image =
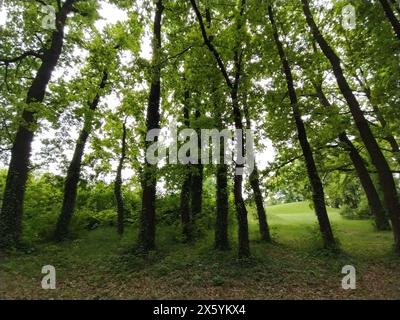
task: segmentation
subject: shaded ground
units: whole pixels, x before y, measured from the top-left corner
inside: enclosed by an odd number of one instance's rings
[[[20,298],[125,299],[227,299],[354,299],[358,298],[400,299],[400,259],[392,254],[392,234],[388,232],[375,232],[370,221],[355,221],[342,219],[336,210],[331,209],[329,213],[334,227],[335,235],[339,238],[342,250],[339,254],[319,250],[319,239],[313,212],[305,202],[271,207],[267,210],[275,242],[271,245],[257,242],[257,225],[251,216],[251,240],[252,258],[246,261],[236,260],[235,242],[232,251],[221,253],[212,250],[212,234],[192,246],[182,245],[176,239],[179,232],[170,227],[159,231],[158,250],[145,257],[138,257],[129,253],[135,238],[135,230],[129,228],[125,237],[119,240],[113,228],[103,228],[90,232],[83,238],[60,245],[49,244],[37,246],[32,252],[17,252],[2,258],[0,266],[0,298],[7,299]],[[43,290],[41,286],[41,270],[43,265],[54,265],[57,271],[57,290]],[[353,265],[357,271],[357,290],[343,290],[341,286],[343,265]]]

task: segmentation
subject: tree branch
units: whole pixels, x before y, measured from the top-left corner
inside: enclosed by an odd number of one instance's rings
[[[42,60],[43,58],[43,54],[39,52],[30,50],[23,53],[19,56],[12,58],[0,58],[0,62],[4,63],[2,64],[7,66],[10,64],[18,62],[28,57],[34,57],[38,58]]]
[[[233,85],[231,80],[228,75],[227,70],[221,58],[219,53],[216,49],[214,45],[212,43],[210,38],[207,34],[207,33],[202,16],[198,8],[195,0],[190,0],[190,2],[195,13],[200,26],[201,32],[205,43],[214,56],[220,69],[227,84],[230,89],[233,89]]]

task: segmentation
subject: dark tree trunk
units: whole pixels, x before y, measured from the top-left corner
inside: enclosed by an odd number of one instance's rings
[[[193,241],[192,215],[191,210],[190,201],[192,178],[192,164],[188,164],[183,168],[185,172],[181,190],[180,203],[180,213],[181,217],[182,227],[183,242],[187,243]],[[183,110],[184,118],[184,124],[187,129],[190,125],[190,110],[189,106],[190,92],[187,90],[185,90],[184,97],[184,106]]]
[[[400,205],[395,182],[389,166],[366,120],[358,102],[351,89],[343,73],[341,62],[339,58],[326,41],[319,30],[312,16],[307,0],[302,0],[304,13],[309,26],[315,39],[330,62],[336,78],[339,88],[346,100],[354,120],[364,144],[378,173],[380,182],[383,188],[386,207],[390,215],[395,241],[395,250],[400,254]]]
[[[101,82],[99,86],[99,90],[92,102],[89,103],[89,108],[88,112],[85,116],[83,127],[77,140],[73,156],[68,168],[67,174],[64,186],[64,190],[63,201],[61,211],[59,216],[54,234],[54,240],[61,241],[67,238],[69,234],[69,226],[75,209],[78,185],[80,177],[81,167],[82,160],[86,143],[92,128],[92,122],[94,113],[98,106],[101,96],[101,92],[106,86],[108,77],[107,72],[104,72]]]
[[[232,113],[236,129],[242,131],[242,140],[243,142],[243,127],[241,111],[239,106],[238,97],[239,82],[241,71],[241,67],[242,53],[240,41],[236,44],[234,50],[235,79],[233,83],[229,76],[226,68],[217,49],[214,46],[207,33],[202,16],[198,8],[195,0],[190,0],[191,4],[199,23],[203,39],[210,52],[214,57],[223,77],[229,89],[232,102]],[[235,167],[234,188],[234,199],[238,224],[238,236],[239,240],[238,251],[239,258],[244,258],[250,256],[249,239],[247,212],[243,198],[242,189],[243,175],[242,177],[243,168],[243,164],[237,163]],[[245,3],[245,0],[241,0],[241,6],[240,13],[237,24],[238,35],[241,29]],[[242,142],[241,151],[241,153],[244,157],[244,145]]]
[[[191,197],[191,209],[193,220],[201,214],[202,210],[202,206],[203,184],[203,165],[201,162],[201,156],[199,151],[199,163],[192,166]],[[199,110],[196,110],[195,116],[197,120],[201,115]],[[199,138],[198,143],[199,150],[201,150],[201,142]],[[200,130],[198,130],[198,135],[200,138]]]
[[[370,211],[374,217],[377,230],[390,230],[390,225],[388,220],[383,206],[380,199],[379,195],[371,178],[368,171],[363,159],[357,149],[348,137],[345,131],[339,134],[339,139],[345,146],[349,153],[350,158],[355,168],[360,181],[366,195]],[[326,97],[322,89],[321,85],[314,84],[318,97],[322,105],[326,107],[331,108],[332,106]]]
[[[216,216],[215,239],[215,248],[219,250],[229,250],[230,248],[228,236],[228,214],[229,210],[228,199],[228,180],[227,165],[221,163],[217,165],[216,180]]]
[[[230,249],[230,246],[228,236],[228,216],[229,212],[228,191],[228,168],[224,163],[224,144],[220,142],[220,162],[217,166],[216,171],[216,214],[215,237],[214,243],[215,249],[223,251]],[[215,114],[215,118],[218,119],[218,128],[221,132],[223,128],[220,99],[217,98],[217,91],[218,83],[213,82],[212,86],[214,110],[216,110]],[[210,8],[206,8],[206,14],[207,28],[210,29],[212,21],[212,13]]]
[[[155,209],[156,193],[156,183],[157,185],[156,172],[157,168],[156,165],[151,165],[147,160],[144,166],[143,177],[142,208],[139,221],[139,232],[138,243],[139,249],[145,253],[155,248],[155,223],[156,213]],[[153,35],[153,55],[152,80],[148,102],[146,125],[147,130],[160,129],[160,115],[159,111],[160,107],[161,82],[160,78],[161,66],[158,60],[161,47],[161,25],[162,15],[164,8],[162,0],[157,0],[156,5],[156,10],[154,18]],[[150,143],[146,141],[145,146],[147,150]]]
[[[257,215],[259,223],[260,240],[266,242],[271,242],[271,238],[269,228],[265,211],[263,198],[262,195],[259,184],[259,179],[257,166],[255,164],[254,169],[249,178],[250,184],[252,188],[257,209]]]
[[[278,30],[275,23],[272,7],[268,7],[269,18],[274,30],[274,37],[275,41],[283,67],[285,75],[291,103],[294,118],[298,134],[298,139],[300,143],[305,161],[309,179],[313,193],[313,201],[315,210],[318,220],[325,248],[335,247],[336,243],[333,234],[326,208],[323,186],[317,170],[311,147],[308,141],[306,130],[301,115],[298,105],[297,95],[294,87],[291,69],[278,34]]]
[[[21,225],[23,213],[23,204],[26,184],[28,176],[31,145],[34,135],[34,130],[37,125],[36,112],[29,107],[22,111],[22,119],[16,133],[11,152],[11,160],[10,160],[4,193],[2,207],[0,213],[0,247],[8,248],[17,245],[19,241],[21,233]],[[43,55],[42,62],[32,83],[27,95],[26,102],[28,105],[43,102],[47,86],[51,78],[52,73],[57,64],[62,51],[64,39],[64,29],[68,15],[72,10],[75,0],[67,0],[56,15],[56,30],[53,32],[50,46]]]
[[[252,188],[253,192],[254,199],[256,204],[257,214],[259,225],[260,236],[260,240],[266,242],[270,242],[271,238],[265,210],[264,206],[264,202],[261,190],[260,191],[259,175],[257,166],[254,163],[254,168],[252,172],[249,177],[250,184]],[[249,112],[248,113],[247,97],[244,97],[244,112],[246,120],[246,125],[247,129],[251,130],[251,122]]]
[[[388,0],[379,0],[382,6],[386,16],[390,23],[398,39],[399,41],[400,39],[400,23],[393,11],[391,6]],[[398,6],[399,4],[397,3],[396,5]]]
[[[239,245],[238,252],[239,258],[250,257],[249,236],[247,214],[247,210],[244,202],[243,195],[242,187],[243,183],[243,177],[244,165],[237,162],[235,167],[234,186],[234,200],[236,212],[238,223],[238,235]],[[234,118],[235,124],[235,128],[241,130],[242,139],[241,148],[240,152],[244,157],[245,151],[243,135],[243,126],[241,112],[238,104],[237,89],[235,89],[236,85],[231,94],[233,109]]]
[[[124,122],[123,125],[121,153],[117,169],[116,176],[114,184],[114,194],[116,199],[117,205],[117,231],[121,236],[124,232],[125,206],[122,194],[122,171],[124,163],[126,156],[126,134],[127,136],[126,122]]]
[[[190,203],[190,193],[191,179],[190,168],[185,167],[186,172],[182,186],[181,190],[180,203],[180,213],[181,217],[182,227],[183,243],[190,243],[193,239],[193,235]]]

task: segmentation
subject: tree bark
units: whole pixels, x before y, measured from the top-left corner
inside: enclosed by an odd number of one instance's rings
[[[315,39],[330,62],[339,87],[348,104],[349,108],[364,144],[370,156],[372,161],[378,172],[380,182],[383,188],[385,203],[391,219],[395,242],[395,248],[396,252],[400,253],[400,205],[395,182],[389,166],[365,118],[360,106],[349,85],[343,73],[340,59],[326,41],[316,25],[311,13],[308,0],[302,0],[303,10],[308,24]]]
[[[383,206],[376,188],[370,176],[367,168],[362,157],[352,142],[348,137],[345,131],[339,134],[339,139],[345,146],[349,153],[350,158],[357,173],[358,177],[366,195],[369,207],[371,213],[374,217],[377,230],[390,230],[390,225]],[[321,85],[314,84],[318,97],[322,105],[326,107],[331,108],[332,106],[325,95],[322,89]]]
[[[298,134],[298,139],[301,146],[306,165],[307,171],[313,194],[313,200],[315,212],[318,220],[325,248],[331,248],[336,246],[336,242],[334,238],[326,207],[323,186],[317,170],[311,147],[308,141],[306,130],[302,119],[300,110],[298,106],[298,101],[296,92],[294,87],[291,69],[281,42],[271,6],[268,6],[268,10],[269,18],[273,28],[275,42],[278,49],[279,55],[283,66],[294,118]]]
[[[52,73],[57,64],[62,51],[64,40],[64,29],[68,14],[72,11],[75,0],[67,0],[56,15],[56,29],[52,35],[50,47],[46,49],[42,59],[42,62],[32,83],[28,91],[26,101],[27,106],[22,113],[22,119],[16,133],[11,152],[11,160],[10,160],[4,193],[2,207],[0,213],[0,247],[9,248],[17,245],[20,239],[24,197],[26,184],[29,170],[29,162],[31,150],[31,144],[33,140],[35,128],[37,125],[36,112],[32,110],[32,104],[37,103],[42,103],[44,99],[47,86],[51,78]]]
[[[139,249],[145,253],[155,248],[156,210],[155,204],[156,198],[156,188],[157,182],[156,175],[157,165],[152,165],[146,160],[143,172],[143,177],[142,208],[139,221],[139,230],[138,243]],[[147,130],[160,129],[160,111],[161,79],[161,66],[159,62],[159,56],[161,48],[161,27],[162,15],[164,8],[162,0],[157,0],[156,5],[156,10],[154,18],[153,35],[153,61],[152,66],[153,74],[148,102],[146,125]],[[145,146],[147,150],[150,143],[146,141]]]
[[[192,164],[187,164],[184,168],[185,173],[184,178],[181,189],[180,204],[180,211],[182,226],[182,230],[183,242],[187,243],[193,241],[192,215],[190,202],[191,198],[192,172]],[[184,124],[187,129],[190,125],[190,110],[189,106],[190,92],[187,90],[185,90],[184,95],[184,105],[183,109],[184,119]]]
[[[89,109],[85,116],[83,127],[77,140],[73,156],[68,168],[67,174],[64,186],[64,191],[62,207],[56,226],[54,233],[54,239],[57,241],[61,241],[65,239],[69,236],[69,228],[72,217],[75,210],[77,193],[79,180],[80,179],[81,165],[85,147],[87,141],[92,129],[93,116],[100,102],[101,92],[106,87],[108,75],[107,72],[103,72],[103,76],[97,93],[95,97],[89,104]]]
[[[202,16],[198,8],[195,0],[190,0],[199,23],[203,39],[209,50],[214,57],[223,77],[224,78],[229,89],[232,102],[232,112],[236,129],[241,130],[243,139],[243,127],[241,111],[239,106],[238,97],[239,82],[241,71],[241,62],[242,54],[240,46],[240,41],[235,46],[234,51],[235,79],[232,83],[225,66],[218,51],[212,43],[207,33]],[[237,163],[235,167],[236,173],[234,179],[234,199],[236,212],[238,223],[238,239],[239,237],[238,252],[239,258],[245,258],[250,256],[249,237],[247,216],[247,212],[243,198],[242,187],[243,177],[241,173],[243,170],[243,164]],[[239,21],[237,23],[238,34],[242,26],[242,21],[244,10],[245,0],[241,0],[241,4]],[[242,142],[241,153],[244,157],[244,145]]]
[[[398,39],[399,41],[400,39],[400,23],[393,11],[391,6],[388,0],[379,0],[382,6],[386,16],[390,23]]]
[[[202,212],[202,206],[203,184],[203,170],[204,168],[201,162],[201,156],[199,151],[199,163],[192,166],[192,170],[191,193],[191,209],[193,220]],[[201,115],[199,110],[196,110],[195,116],[197,120]],[[199,138],[198,143],[199,150],[201,150],[201,142]],[[198,131],[198,135],[200,138],[200,130],[196,130]]]
[[[260,236],[260,240],[264,242],[271,242],[271,238],[269,228],[267,221],[267,218],[264,206],[264,202],[261,190],[260,191],[259,174],[258,169],[256,164],[254,164],[254,168],[252,172],[249,177],[249,181],[253,191],[254,200],[256,204],[257,214],[259,225]],[[247,102],[247,98],[245,95],[244,100],[244,113],[246,121],[246,125],[247,129],[251,130],[251,122]]]
[[[230,247],[228,236],[228,214],[229,210],[228,199],[228,180],[227,165],[221,163],[217,165],[216,180],[216,188],[217,186],[216,195],[216,216],[215,239],[215,248],[222,251],[231,249]]]
[[[229,250],[230,246],[228,236],[228,217],[229,211],[228,192],[228,168],[224,163],[224,144],[220,142],[220,162],[217,166],[216,171],[216,215],[215,236],[214,245],[215,249],[222,251]],[[217,97],[217,91],[218,83],[214,82],[212,83],[213,101],[214,109],[216,110],[215,114],[215,118],[218,119],[218,130],[222,131],[223,127],[221,108],[221,104]],[[206,8],[206,14],[207,28],[210,29],[212,21],[212,13],[210,8]]]
[[[114,194],[116,199],[117,205],[117,231],[120,236],[124,233],[124,226],[125,212],[126,210],[122,194],[122,171],[124,163],[126,156],[126,134],[127,136],[126,121],[123,124],[123,129],[121,142],[122,144],[121,149],[121,153],[117,169],[116,176],[114,184]]]

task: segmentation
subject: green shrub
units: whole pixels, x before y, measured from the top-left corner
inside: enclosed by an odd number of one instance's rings
[[[342,206],[341,210],[340,208],[340,213],[344,218],[354,220],[361,220],[370,219],[372,216],[367,202],[364,198],[355,209],[347,205]]]

